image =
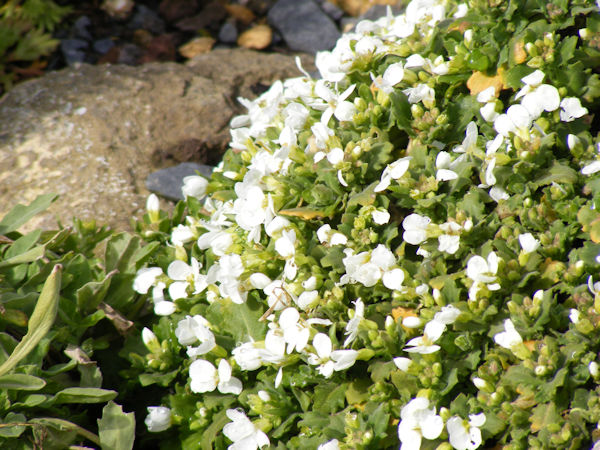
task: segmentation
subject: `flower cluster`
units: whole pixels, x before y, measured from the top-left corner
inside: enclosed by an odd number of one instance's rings
[[[484,442],[518,448],[556,448],[600,439],[596,426],[600,418],[599,358],[600,288],[593,281],[600,269],[600,146],[592,113],[600,98],[600,79],[593,70],[599,55],[600,16],[593,2],[531,2],[522,7],[477,1],[412,0],[402,15],[361,22],[331,50],[316,55],[319,78],[304,76],[277,82],[256,100],[241,100],[248,113],[232,120],[231,147],[209,181],[189,176],[183,188],[188,212],[172,229],[156,265],[139,270],[133,288],[141,294],[151,293],[155,313],[161,318],[154,330],[159,341],[148,346],[146,377],[173,388],[165,400],[171,414],[153,408],[147,421],[150,432],[177,425],[185,444],[201,441],[219,447],[253,449],[275,444],[291,448],[420,448],[424,440],[459,449],[478,449]],[[570,36],[575,23],[587,27]],[[155,218],[148,227],[161,228]]]

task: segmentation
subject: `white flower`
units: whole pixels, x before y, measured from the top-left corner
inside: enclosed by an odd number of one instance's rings
[[[333,246],[336,245],[343,245],[347,243],[347,237],[343,234],[339,232],[332,230],[330,224],[323,224],[317,231],[317,236],[320,242],[328,244]]]
[[[590,374],[593,378],[597,378],[600,373],[600,368],[599,364],[595,361],[591,361],[588,366],[588,369]]]
[[[579,118],[588,113],[588,109],[582,106],[580,100],[575,97],[569,97],[563,99],[560,103],[561,110],[560,113],[560,117],[561,121],[568,122],[574,121],[575,119]]]
[[[318,102],[313,101],[311,105],[314,109],[323,110],[320,122],[326,126],[333,115],[340,121],[350,121],[356,112],[356,108],[353,103],[345,100],[352,94],[356,86],[355,84],[348,87],[345,91],[340,94],[329,88],[325,80],[318,80],[315,84],[314,90],[316,95],[320,98]]]
[[[412,329],[413,328],[418,328],[422,326],[423,321],[419,317],[413,316],[408,316],[403,318],[402,323],[403,327]]]
[[[510,319],[506,319],[504,322],[505,331],[498,333],[494,336],[494,340],[496,343],[504,348],[511,349],[515,346],[523,342],[521,337],[517,330],[515,329],[514,325]]]
[[[399,63],[394,63],[387,67],[383,75],[375,78],[371,73],[371,77],[375,86],[382,91],[387,94],[392,93],[395,85],[401,82],[404,76],[404,69],[402,63],[398,62]]]
[[[430,87],[426,84],[419,84],[414,87],[405,89],[404,88],[403,93],[408,96],[409,103],[413,104],[421,102],[427,107],[433,106],[435,99],[435,91]]]
[[[436,407],[429,409],[429,400],[422,397],[418,397],[413,399],[401,409],[401,420],[398,426],[398,434],[401,444],[400,450],[407,450],[420,449],[422,438],[432,440],[438,438],[442,431],[444,426],[443,419],[436,414]]]
[[[198,393],[213,392],[217,387],[220,392],[225,394],[230,393],[237,395],[242,392],[242,384],[240,380],[231,376],[231,367],[225,358],[220,360],[218,370],[209,361],[203,360],[196,360],[190,365],[189,372],[191,380],[190,387],[193,392]]]
[[[159,219],[160,205],[158,197],[152,192],[147,199],[146,205],[146,209],[150,217],[153,222],[157,221]]]
[[[417,245],[423,242],[427,239],[427,228],[431,222],[430,218],[426,216],[422,216],[414,213],[408,216],[404,219],[402,224],[404,229],[403,239],[410,244]]]
[[[438,239],[439,243],[438,250],[443,251],[449,254],[453,254],[457,252],[459,248],[460,236],[443,234],[445,235],[439,235]]]
[[[478,131],[477,124],[472,120],[467,126],[465,132],[465,138],[461,145],[454,147],[453,151],[457,153],[467,153],[471,151],[477,144]]]
[[[186,318],[178,322],[175,332],[175,334],[179,342],[183,346],[188,346],[188,356],[199,356],[210,352],[216,345],[214,336],[209,328],[210,324],[205,318],[200,315],[192,316],[186,316]],[[198,347],[189,347],[198,341],[201,343]]]
[[[339,443],[337,439],[334,439],[329,441],[318,446],[317,450],[339,450]]]
[[[521,246],[525,254],[531,253],[535,251],[539,248],[540,244],[539,240],[535,239],[531,233],[527,233],[523,234],[520,234],[518,238]]]
[[[436,160],[436,168],[438,169],[436,173],[436,180],[441,181],[449,181],[458,178],[458,174],[451,169],[452,163],[451,157],[449,153],[444,151],[438,153]]]
[[[412,360],[410,358],[402,357],[396,357],[392,359],[394,363],[398,369],[403,371],[406,372],[411,364],[412,364]]]
[[[497,280],[496,274],[498,267],[498,258],[495,252],[490,252],[487,258],[487,260],[478,255],[472,256],[467,263],[466,274],[473,281],[485,283],[492,283]]]
[[[451,417],[446,424],[448,432],[450,444],[457,450],[473,450],[479,447],[482,442],[481,432],[479,428],[485,423],[486,419],[484,412],[475,415],[473,414],[469,415],[468,426],[463,419],[457,416]]]
[[[232,355],[242,370],[249,371],[256,370],[261,366],[263,362],[261,349],[256,346],[254,342],[247,342],[240,345],[232,350]]]
[[[580,318],[580,314],[578,310],[571,308],[569,314],[569,318],[572,323],[576,324],[579,322]]]
[[[390,164],[386,167],[382,173],[380,181],[374,189],[374,192],[379,192],[383,191],[388,188],[391,183],[391,179],[397,180],[401,178],[408,170],[409,164],[411,157],[404,157]]]
[[[158,406],[147,407],[148,414],[144,421],[147,427],[149,432],[160,432],[165,430],[169,428],[171,424],[171,411],[168,407]]]
[[[509,107],[505,113],[498,116],[494,121],[494,127],[496,131],[504,137],[508,137],[510,133],[515,133],[520,129],[529,130],[532,122],[533,118],[527,109],[521,105],[517,104]]]
[[[228,409],[225,414],[232,422],[226,424],[223,428],[223,434],[234,443],[227,448],[230,450],[255,450],[271,444],[267,435],[254,425],[247,417],[243,411],[235,409]]]
[[[581,173],[585,175],[590,175],[596,173],[600,171],[600,160],[596,160],[598,161],[594,161],[589,164],[588,164],[582,168]]]
[[[191,286],[195,295],[203,291],[208,285],[206,279],[206,275],[200,274],[199,271],[202,266],[193,256],[191,259],[191,265],[189,265],[183,261],[179,260],[172,261],[167,268],[167,275],[174,281],[169,287],[168,291],[170,296],[174,300],[187,297],[187,288]]]
[[[275,249],[279,255],[286,259],[292,257],[295,253],[295,247],[296,235],[294,230],[282,230],[282,236],[275,241]]]
[[[191,176],[183,177],[183,182],[182,193],[185,198],[190,197],[194,197],[200,199],[205,196],[208,184],[208,180],[201,176],[193,175]]]
[[[363,320],[364,316],[364,304],[360,298],[359,298],[354,302],[355,306],[355,314],[348,322],[345,329],[345,335],[348,336],[344,342],[343,346],[346,347],[354,341],[357,335],[359,323]]]
[[[308,358],[309,364],[314,365],[320,364],[317,371],[326,378],[330,377],[334,371],[339,371],[344,370],[352,366],[355,362],[359,352],[352,350],[332,350],[332,343],[330,337],[323,333],[317,333],[313,339],[313,346],[318,354],[309,353]]]
[[[279,317],[279,325],[283,332],[283,337],[287,345],[287,352],[288,354],[295,350],[295,351],[300,352],[304,349],[308,342],[310,334],[309,328],[299,323],[300,315],[296,309],[292,307],[289,307],[282,311]]]
[[[152,267],[150,268],[143,268],[138,270],[135,277],[133,285],[133,289],[137,292],[143,294],[148,293],[149,288],[155,285],[157,277],[163,273],[162,269],[158,267]]]
[[[176,246],[182,246],[187,243],[192,241],[195,237],[194,230],[189,226],[180,224],[171,230],[171,243]]]
[[[389,212],[385,210],[375,210],[371,213],[373,221],[377,224],[382,225],[388,223],[391,217]]]

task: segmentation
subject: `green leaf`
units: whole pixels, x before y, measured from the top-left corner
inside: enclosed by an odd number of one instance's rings
[[[5,260],[0,262],[0,269],[8,268],[22,264],[29,263],[37,260],[43,257],[45,252],[45,246],[41,245],[27,251],[21,254]]]
[[[31,204],[26,206],[21,204],[16,205],[0,222],[0,235],[6,235],[6,234],[16,230],[34,216],[48,208],[50,204],[57,199],[58,195],[54,194],[39,195]]]
[[[407,96],[399,90],[395,90],[390,94],[390,98],[392,106],[391,110],[392,116],[395,120],[398,127],[407,132],[410,136],[414,135],[414,132],[412,128],[412,114],[409,102]]]
[[[80,311],[88,312],[96,309],[97,306],[103,301],[110,286],[110,279],[118,272],[114,269],[112,272],[108,273],[104,279],[98,282],[94,281],[90,281],[76,291],[77,306]]]
[[[553,183],[566,184],[575,184],[579,176],[575,170],[568,166],[555,161],[553,166],[550,168],[548,172],[530,184],[535,188],[545,185],[549,185]]]
[[[264,312],[260,304],[250,295],[244,304],[235,304],[230,299],[214,302],[208,307],[206,318],[214,325],[230,334],[239,342],[246,342],[251,339],[256,340],[263,340],[265,336],[267,326],[265,322],[259,321]]]
[[[11,438],[18,438],[25,430],[27,426],[23,425],[26,421],[26,417],[22,414],[17,414],[10,411],[4,419],[5,420],[0,420],[0,437]]]
[[[117,396],[117,391],[95,388],[72,387],[64,389],[58,392],[55,397],[55,402],[60,404],[63,403],[100,403],[109,401],[113,399]]]
[[[555,404],[552,402],[550,403],[542,404],[535,407],[529,420],[531,424],[530,428],[531,432],[536,433],[543,429],[548,429],[548,431],[555,432],[560,430],[563,421],[559,413]]]
[[[97,420],[98,424],[100,443],[102,449],[111,450],[129,450],[133,448],[135,436],[135,420],[134,413],[124,413],[122,407],[111,401],[103,408],[102,414],[102,418]]]
[[[217,437],[221,432],[223,427],[230,422],[229,418],[226,415],[226,411],[223,410],[212,418],[212,422],[210,426],[205,430],[202,436],[201,450],[213,450],[213,443]]]
[[[10,356],[0,367],[0,376],[6,374],[12,369],[35,348],[38,343],[47,333],[53,324],[58,310],[59,294],[61,283],[61,277],[62,265],[55,265],[51,274],[46,281],[43,287],[37,303],[29,321],[27,333],[15,348]]]
[[[46,384],[45,380],[41,378],[35,376],[24,374],[7,374],[0,377],[0,389],[15,390],[35,391],[43,388]]]
[[[74,423],[62,419],[46,417],[36,418],[29,420],[30,424],[31,423],[53,428],[63,431],[73,431],[89,440],[95,444],[100,446],[100,441],[98,436],[91,432]]]

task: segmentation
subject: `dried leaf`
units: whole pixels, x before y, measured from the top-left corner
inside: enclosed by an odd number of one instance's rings
[[[265,48],[271,43],[272,39],[272,32],[271,28],[267,25],[258,25],[251,28],[242,33],[238,38],[237,44],[245,48],[254,49],[260,50]]]

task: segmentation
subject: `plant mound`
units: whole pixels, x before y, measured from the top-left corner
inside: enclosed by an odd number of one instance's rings
[[[151,264],[137,273],[133,289],[151,296],[159,321],[142,335],[149,354],[131,355],[143,384],[168,388],[160,404],[150,405],[146,423],[150,432],[161,432],[163,448],[398,448],[586,448],[599,439],[600,403],[600,151],[596,111],[600,94],[600,15],[596,3],[580,0],[511,2],[414,0],[402,15],[360,22],[353,33],[344,34],[332,51],[316,54],[320,77],[305,76],[278,82],[255,101],[242,100],[249,112],[232,120],[232,146],[209,181],[197,176],[185,180],[187,215],[181,203],[171,220],[159,211],[156,197],[149,198],[149,215],[139,229],[149,238],[165,242]]]

